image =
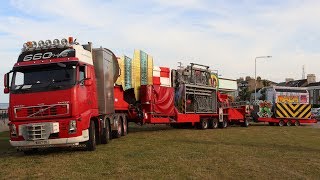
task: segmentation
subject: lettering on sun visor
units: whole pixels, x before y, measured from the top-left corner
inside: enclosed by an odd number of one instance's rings
[[[28,51],[22,53],[18,58],[18,62],[25,62],[38,60],[42,60],[60,58],[71,57],[75,57],[75,51],[76,50],[67,48],[68,49],[63,48],[65,49],[47,49],[31,51],[28,52]]]

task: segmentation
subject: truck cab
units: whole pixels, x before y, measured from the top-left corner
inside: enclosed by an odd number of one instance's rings
[[[71,38],[61,40],[56,39],[51,42],[50,40],[35,42],[29,42],[25,43],[17,61],[11,71],[4,76],[4,93],[10,93],[9,100],[9,113],[10,141],[11,145],[20,149],[30,149],[41,147],[66,146],[76,146],[89,141],[89,133],[90,121],[93,120],[99,127],[98,114],[97,94],[95,86],[95,76],[92,55],[91,44],[85,45],[80,45]]]

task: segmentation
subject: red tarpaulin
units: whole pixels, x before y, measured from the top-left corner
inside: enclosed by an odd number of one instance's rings
[[[148,114],[149,112],[155,115],[172,116],[176,115],[175,114],[174,99],[174,88],[155,85],[147,85],[145,86],[141,86],[140,92],[141,94],[141,102],[145,108],[144,108]]]

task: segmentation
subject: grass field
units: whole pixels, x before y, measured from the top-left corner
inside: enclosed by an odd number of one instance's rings
[[[130,179],[177,179],[267,179],[320,179],[320,129],[309,126],[293,127],[272,127],[261,125],[252,126],[248,128],[232,127],[226,129],[208,130],[182,129],[173,129],[167,126],[155,126],[151,125],[146,127],[132,127],[129,135],[120,139],[112,140],[111,144],[98,146],[96,152],[90,152],[66,149],[62,150],[47,150],[35,155],[26,156],[10,147],[8,141],[8,133],[0,133],[0,179],[34,178],[49,179],[64,178],[62,179],[108,178],[117,179],[121,178]]]

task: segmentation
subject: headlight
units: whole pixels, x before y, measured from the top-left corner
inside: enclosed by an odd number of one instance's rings
[[[32,48],[37,48],[37,43],[34,41],[32,41]]]
[[[76,120],[70,120],[69,125],[69,133],[75,133],[77,129],[77,125],[76,127],[77,123],[76,125]]]
[[[61,40],[61,44],[64,46],[66,46],[68,43],[67,38],[66,40],[65,38]]]
[[[38,45],[41,49],[44,45],[44,42],[45,41],[41,40],[38,42]]]
[[[11,124],[10,126],[11,136],[16,137],[17,135],[17,130],[15,124]]]
[[[27,43],[24,43],[23,46],[23,48],[28,48],[28,47]]]
[[[61,42],[57,39],[55,39],[54,38],[53,43],[54,46],[58,46],[60,43]]]
[[[49,47],[51,46],[51,40],[46,40],[45,43],[46,46]]]

